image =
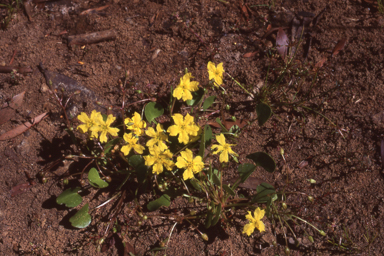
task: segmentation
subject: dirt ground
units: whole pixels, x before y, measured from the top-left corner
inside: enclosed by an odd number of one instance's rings
[[[38,183],[37,173],[70,151],[70,141],[63,127],[62,111],[48,92],[46,79],[38,66],[42,62],[44,69],[68,76],[90,91],[90,104],[77,106],[75,113],[92,110],[95,98],[106,105],[121,105],[121,95],[118,84],[128,69],[131,88],[128,103],[140,99],[135,90],[151,92],[160,98],[175,87],[186,67],[200,83],[208,83],[206,67],[208,61],[223,62],[226,71],[253,92],[260,89],[266,79],[273,80],[283,63],[278,54],[273,58],[276,32],[262,39],[269,24],[274,28],[283,27],[290,38],[293,17],[312,17],[321,14],[317,23],[310,28],[312,40],[307,60],[302,52],[298,52],[296,61],[312,69],[323,57],[327,58],[314,81],[308,106],[317,112],[273,104],[280,99],[271,99],[274,116],[262,127],[254,123],[243,130],[235,148],[241,162],[246,161],[245,156],[256,151],[264,151],[273,156],[277,164],[277,171],[271,175],[261,169],[253,175],[268,182],[278,188],[313,195],[314,203],[299,195],[290,197],[288,203],[300,216],[326,232],[326,237],[321,236],[308,226],[303,227],[314,237],[314,244],[303,239],[299,248],[290,243],[291,255],[384,255],[384,185],[381,155],[384,123],[384,75],[383,71],[384,47],[384,14],[379,12],[377,1],[355,1],[295,0],[281,1],[253,0],[223,2],[211,0],[123,0],[103,1],[60,0],[56,1],[23,1],[30,6],[31,22],[23,7],[14,13],[7,27],[0,31],[0,66],[9,65],[15,51],[13,66],[31,67],[32,72],[23,74],[0,73],[0,96],[1,105],[20,92],[25,91],[24,103],[11,121],[0,126],[0,135],[32,117],[50,111],[50,116],[22,135],[0,142],[0,231],[0,255],[126,255],[121,241],[116,238],[115,244],[105,252],[97,252],[95,229],[77,230],[68,225],[68,209],[55,203],[56,198],[63,190],[63,184],[53,174],[46,184]],[[284,255],[285,242],[280,229],[272,231],[270,222],[266,222],[267,232],[248,237],[241,233],[245,222],[244,217],[239,216],[227,230],[219,225],[206,231],[210,239],[206,243],[188,224],[176,225],[166,255]],[[151,249],[157,246],[161,237],[168,236],[174,224],[171,220],[153,219],[140,228],[136,227],[129,229],[126,239],[134,246],[138,255],[152,255]],[[233,115],[240,119],[254,119],[257,115],[246,93],[226,75],[224,87],[233,107],[227,118]],[[102,31],[113,30],[117,38],[86,45],[68,45],[68,36]],[[11,196],[11,188],[29,181],[24,172],[29,173],[37,183],[19,194]],[[338,41],[347,38],[344,48],[337,54],[330,55]],[[84,10],[107,5],[105,9],[81,15]],[[235,176],[235,165],[230,165],[226,178]],[[0,19],[5,20],[7,8],[0,8]],[[93,207],[108,197],[104,195],[94,200]],[[302,78],[292,73],[291,82]],[[284,159],[280,155],[280,148],[285,150]],[[317,184],[309,184],[309,179],[315,179]],[[176,202],[171,207],[183,207]],[[0,4],[14,1],[0,0]],[[291,81],[287,78],[282,82],[287,84]],[[63,166],[56,173],[63,172]]]

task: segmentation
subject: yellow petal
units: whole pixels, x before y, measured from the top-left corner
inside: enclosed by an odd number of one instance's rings
[[[153,173],[155,174],[159,174],[163,172],[163,166],[161,164],[155,163],[153,166]]]
[[[107,142],[107,135],[106,137],[107,133],[106,131],[102,131],[100,135],[100,142],[102,143]]]
[[[249,236],[254,232],[255,226],[251,223],[249,223],[245,225],[242,233],[245,233]]]
[[[219,76],[215,76],[214,79],[216,83],[215,85],[218,86],[218,85],[222,85],[223,83],[222,77]]]
[[[184,119],[182,115],[177,113],[178,114],[174,114],[172,117],[176,125],[178,125],[178,126],[183,124],[184,122],[183,118]]]
[[[115,121],[116,117],[115,117],[111,114],[109,114],[105,123],[106,123],[107,126],[109,126]]]
[[[215,72],[216,68],[214,63],[210,61],[209,61],[207,65],[207,67],[208,71]]]
[[[184,130],[182,131],[180,131],[178,139],[179,143],[187,144],[189,141],[189,137],[188,133]]]
[[[176,166],[181,169],[186,168],[188,163],[186,161],[184,158],[179,156],[178,158],[177,156],[177,159]]]
[[[150,127],[145,131],[147,132],[145,132],[147,136],[151,137],[155,137],[157,134],[155,130],[153,129],[155,128]]]
[[[88,130],[88,126],[85,124],[81,124],[83,125],[79,125],[77,128],[77,129],[81,129],[83,133],[86,133]]]
[[[224,72],[223,63],[219,63],[216,68],[216,72],[219,72],[221,75],[221,77]]]
[[[184,171],[183,175],[183,179],[186,180],[190,179],[194,177],[193,172],[190,170],[188,169]]]
[[[133,147],[135,151],[139,154],[143,154],[143,150],[146,148],[144,146],[137,144]]]
[[[220,155],[219,160],[221,163],[226,162],[228,162],[228,153],[225,151],[223,151]]]
[[[132,148],[130,145],[126,145],[121,148],[121,153],[122,151],[124,155],[128,155]]]
[[[113,136],[117,136],[119,131],[119,129],[117,128],[111,128],[111,126],[108,130],[109,133]]]
[[[263,222],[262,221],[257,221],[256,223],[258,224],[255,225],[256,227],[260,232],[264,232],[265,230],[265,226]]]
[[[78,118],[77,116],[78,120],[79,120],[84,123],[86,123],[90,120],[89,119],[86,113],[82,112],[79,116],[78,114]]]
[[[181,88],[180,86],[176,88],[173,92],[173,97],[177,98],[179,101],[183,96],[183,88]]]
[[[182,97],[183,101],[192,100],[193,98],[193,97],[190,91],[186,90],[183,91],[183,95]]]
[[[218,135],[216,135],[216,139],[219,144],[224,145],[226,144],[225,140],[225,136],[222,134]]]
[[[179,132],[180,134],[180,129],[177,125],[173,125],[169,127],[167,131],[168,132],[170,136],[177,136],[178,134]]]
[[[265,213],[265,210],[263,210],[258,207],[254,212],[255,219],[260,220],[264,217]]]

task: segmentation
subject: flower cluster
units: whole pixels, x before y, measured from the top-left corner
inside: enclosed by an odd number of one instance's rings
[[[173,97],[177,98],[178,100],[182,99],[183,101],[192,100],[193,98],[192,92],[194,92],[198,90],[199,82],[195,81],[190,81],[193,77],[191,73],[187,73],[182,77],[180,78],[180,82],[173,92]],[[216,67],[214,63],[210,62],[209,62],[208,63],[207,67],[209,76],[209,80],[214,80],[214,85],[217,87],[223,84],[223,74],[224,72],[223,63],[218,64]]]
[[[193,152],[189,149],[182,151],[178,157],[176,163],[172,162],[173,155],[168,148],[168,136],[178,136],[179,143],[188,144],[197,141],[200,137],[202,130],[194,121],[194,117],[188,114],[184,117],[183,115],[177,113],[172,116],[174,123],[165,131],[161,124],[157,124],[156,128],[150,127],[147,130],[147,123],[142,119],[140,114],[135,112],[131,118],[125,118],[124,123],[129,133],[124,133],[123,138],[125,142],[120,150],[126,156],[130,154],[132,150],[139,154],[144,154],[145,151],[150,153],[144,157],[146,166],[151,166],[154,174],[158,174],[162,173],[164,169],[172,170],[175,166],[180,169],[184,169],[183,178],[185,180],[190,179],[203,170],[204,166],[203,160],[201,156],[193,157]],[[105,143],[108,141],[108,133],[112,136],[118,136],[119,128],[111,127],[116,118],[112,115],[104,116],[99,112],[93,110],[89,118],[86,113],[81,113],[77,118],[83,123],[77,127],[84,133],[88,133],[91,139],[99,139],[100,142]],[[186,73],[180,80],[179,84],[173,92],[173,96],[179,100],[187,101],[193,99],[192,93],[198,90],[199,83],[196,81],[190,81],[193,77],[191,73]],[[224,135],[221,134],[215,137],[219,145],[213,145],[211,149],[216,150],[213,154],[221,153],[219,158],[220,162],[228,162],[228,153],[234,156],[238,155],[231,149],[232,144],[226,144]],[[217,67],[210,61],[207,66],[210,80],[213,79],[217,87],[223,83],[223,63],[218,64]],[[140,137],[147,135],[146,147],[140,144]]]
[[[79,120],[85,124],[83,124],[78,126],[78,129],[82,130],[83,133],[90,132],[90,137],[93,138],[98,138],[98,135],[100,131],[100,136],[99,140],[103,143],[108,141],[107,136],[108,133],[112,135],[113,136],[117,136],[120,129],[116,128],[110,127],[113,122],[114,122],[116,118],[112,115],[111,114],[107,116],[106,120],[104,120],[104,119],[100,112],[93,110],[90,117],[88,117],[86,113],[82,112],[78,117]]]

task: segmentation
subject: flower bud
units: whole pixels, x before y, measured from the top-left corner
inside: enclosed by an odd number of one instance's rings
[[[207,234],[204,233],[200,236],[204,239],[202,240],[208,241],[209,238],[208,238]]]
[[[146,216],[148,215],[144,215],[143,218],[143,220],[147,220],[148,217]]]
[[[314,243],[314,240],[312,236],[308,236],[308,240],[312,243]]]
[[[107,182],[111,182],[111,180],[112,180],[110,176],[106,176],[105,179]]]
[[[315,201],[313,200],[315,199],[311,196],[308,196],[308,200],[311,202]]]
[[[64,179],[63,182],[64,185],[68,185],[69,181],[68,179]]]
[[[80,183],[80,184],[83,188],[86,184],[85,180],[81,180]]]
[[[231,106],[230,108],[230,105],[227,104],[225,108],[227,111],[230,110]]]
[[[320,230],[319,234],[320,232],[320,235],[325,236],[326,236],[326,233],[324,231]]]
[[[282,204],[283,209],[286,210],[287,209],[287,205],[284,201]]]
[[[236,117],[234,116],[231,117],[232,121],[236,122],[234,121],[236,121]]]
[[[287,247],[285,247],[284,252],[287,256],[288,255],[290,254],[290,249]]]

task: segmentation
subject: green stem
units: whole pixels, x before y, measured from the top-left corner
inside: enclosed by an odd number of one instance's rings
[[[228,75],[230,74],[226,72],[227,75],[236,83],[249,95],[253,98],[255,97],[247,90],[236,80],[230,75]]]

